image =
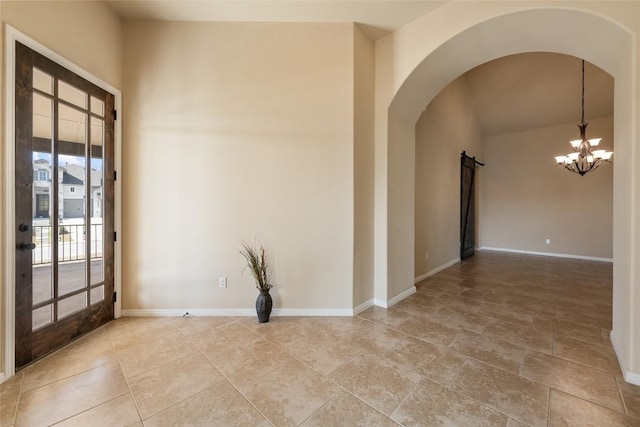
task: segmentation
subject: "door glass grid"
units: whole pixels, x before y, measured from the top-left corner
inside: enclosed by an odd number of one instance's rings
[[[33,289],[32,330],[36,330],[81,310],[92,304],[104,301],[103,219],[103,152],[105,125],[104,121],[105,105],[103,101],[34,67],[33,72],[33,134],[34,140],[33,163],[33,218],[31,226],[35,246],[32,259]]]

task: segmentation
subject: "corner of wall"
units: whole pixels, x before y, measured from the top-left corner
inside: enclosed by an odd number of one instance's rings
[[[4,71],[5,65],[5,50],[4,46],[5,40],[5,22],[0,18],[0,86],[2,89],[0,99],[0,140],[4,142],[0,149],[0,177],[4,177],[5,171],[4,167],[5,163],[5,149],[6,139],[4,121],[4,107],[6,102],[5,87],[5,75]],[[5,220],[5,190],[4,185],[0,185],[0,226],[3,230],[0,234],[0,306],[4,312],[6,286],[5,275],[5,266],[6,260],[5,256],[6,238],[6,233],[4,232]],[[5,320],[4,315],[0,317],[0,382],[5,381],[5,373],[3,372],[5,360]],[[0,2],[0,17],[2,17],[2,2]],[[5,178],[2,178],[3,183]]]
[[[375,160],[374,156],[375,74],[375,47],[374,43],[358,24],[354,24],[353,78],[354,94],[353,114],[354,126],[353,142],[354,228],[353,255],[353,299],[354,313],[369,304],[373,305],[374,287],[374,188]]]
[[[625,381],[631,384],[640,386],[640,373],[631,372],[624,359],[619,356],[622,354],[626,354],[626,349],[622,347],[621,343],[624,341],[617,338],[614,330],[612,330],[610,334],[610,339],[612,344]]]

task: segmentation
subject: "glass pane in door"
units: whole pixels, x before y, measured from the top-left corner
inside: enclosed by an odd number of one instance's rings
[[[53,304],[49,304],[44,306],[37,308],[32,311],[32,330],[36,330],[53,322]]]
[[[90,281],[90,285],[96,285],[104,282],[103,247],[104,238],[103,221],[103,202],[104,198],[103,177],[104,172],[103,163],[103,152],[104,122],[103,118],[91,117],[91,157],[90,180],[91,184],[90,195],[90,216],[89,220],[90,234],[90,243],[89,247],[91,259],[90,268],[91,274]],[[98,114],[102,114],[104,110],[103,103],[94,102],[94,98],[91,98],[91,109],[96,108]],[[92,289],[91,299],[93,303],[101,300],[99,292],[94,297]]]
[[[92,96],[90,99],[90,106],[91,112],[92,114],[100,117],[104,117],[104,114],[105,106],[103,101]]]
[[[76,294],[58,301],[58,306],[57,310],[58,320],[75,313],[85,308],[87,304],[87,292],[85,291],[79,294]]]
[[[65,101],[73,104],[83,109],[87,109],[87,93],[61,80],[58,83],[58,94],[59,98]]]
[[[53,77],[49,74],[37,68],[33,68],[33,88],[43,92],[46,94],[53,95]]]
[[[100,302],[104,300],[104,285],[102,285],[91,289],[90,294],[90,304],[94,304]]]
[[[33,175],[32,188],[32,214],[31,227],[22,232],[31,234],[31,241],[35,246],[32,252],[32,282],[33,286],[32,301],[34,305],[42,303],[53,298],[52,262],[51,210],[52,206],[50,198],[53,193],[52,178],[52,152],[53,102],[52,98],[33,92],[33,117],[32,128],[34,140],[32,158]],[[44,309],[33,311],[33,326],[40,326],[51,322],[51,310]],[[40,72],[39,80],[43,81],[42,86],[46,89],[47,81],[47,74]],[[34,69],[34,80],[36,76],[36,69]]]
[[[58,195],[58,210],[57,214],[58,226],[58,296],[61,297],[79,289],[86,288],[87,265],[86,258],[86,179],[86,153],[87,113],[59,103],[58,108]]]

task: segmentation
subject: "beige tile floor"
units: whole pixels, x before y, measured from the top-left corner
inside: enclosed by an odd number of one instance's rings
[[[175,425],[266,426],[397,426],[640,426],[640,388],[624,382],[609,340],[612,312],[611,264],[490,252],[483,252],[418,284],[418,292],[389,309],[371,308],[352,318],[273,317],[268,324],[258,324],[254,318],[123,318],[111,323],[25,369],[1,385],[1,426],[171,426]]]

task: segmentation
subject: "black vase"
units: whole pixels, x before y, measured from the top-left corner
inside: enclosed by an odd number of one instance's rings
[[[272,298],[268,290],[266,291],[261,291],[256,300],[256,310],[259,322],[260,323],[268,323],[272,308]]]

